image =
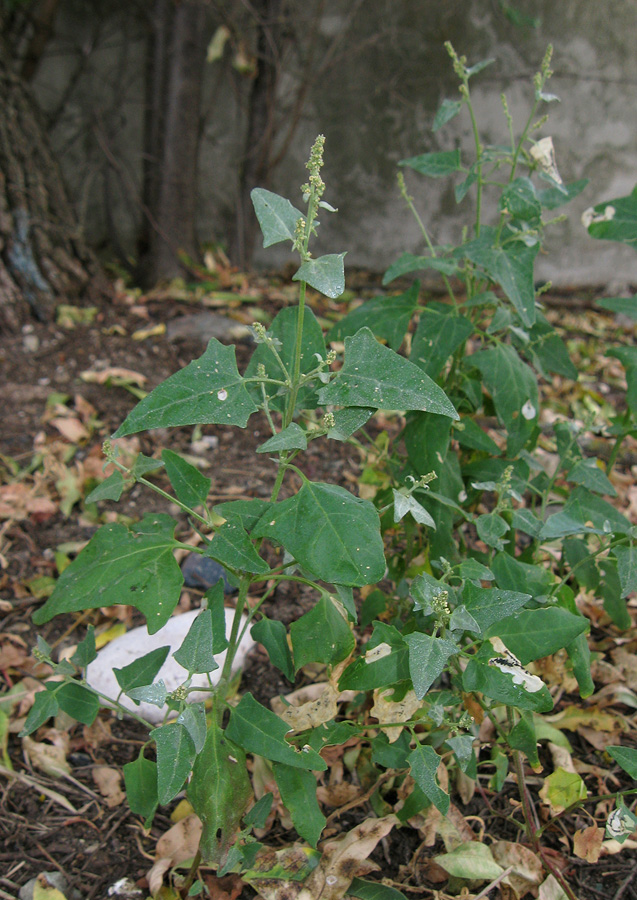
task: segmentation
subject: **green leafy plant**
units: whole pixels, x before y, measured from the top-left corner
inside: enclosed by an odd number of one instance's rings
[[[539,765],[537,724],[554,703],[545,682],[527,667],[564,648],[583,697],[592,693],[587,619],[575,605],[575,587],[595,590],[619,629],[628,625],[625,597],[635,588],[634,528],[606,499],[615,493],[606,468],[583,453],[579,441],[582,427],[569,420],[542,427],[539,379],[552,372],[574,380],[578,375],[559,336],[544,316],[532,273],[550,213],[584,189],[584,181],[566,186],[559,176],[549,138],[536,139],[539,107],[558,99],[547,92],[550,52],[535,79],[532,109],[518,137],[504,97],[507,143],[483,146],[471,101],[470,82],[490,61],[470,66],[448,46],[460,87],[459,99],[445,100],[435,118],[435,131],[465,110],[474,134],[474,160],[467,167],[459,150],[426,153],[403,161],[400,166],[429,178],[454,177],[456,199],[474,198],[474,222],[455,247],[435,245],[400,177],[400,191],[423,231],[423,254],[404,253],[385,275],[385,284],[427,268],[441,273],[449,296],[442,302],[423,303],[418,282],[397,296],[381,296],[348,313],[326,335],[344,354],[338,356],[306,301],[308,288],[337,299],[344,291],[344,253],[313,257],[309,249],[320,215],[336,211],[323,200],[323,138],[316,139],[309,161],[303,213],[279,195],[258,188],[251,194],[266,246],[288,241],[300,257],[298,305],[281,310],[268,329],[254,324],[255,351],[243,375],[238,370],[234,349],[211,340],[204,354],[153,390],[131,411],[113,439],[152,429],[209,423],[246,429],[252,415],[262,410],[272,434],[257,450],[274,460],[271,497],[207,506],[210,483],[194,466],[171,450],[124,465],[114,439],[103,448],[115,471],[90,498],[118,500],[127,484],[141,483],[177,504],[197,525],[203,542],[195,551],[222,564],[239,585],[234,622],[226,635],[222,590],[213,588],[175,658],[185,671],[184,684],[170,694],[156,677],[168,650],[153,650],[116,674],[124,695],[168,706],[167,720],[148,734],[157,758],[143,752],[124,769],[129,804],[146,821],[184,789],[203,826],[201,845],[182,890],[191,892],[200,860],[223,872],[238,871],[258,889],[262,879],[292,878],[285,853],[268,863],[251,831],[268,817],[271,794],[255,805],[245,756],[266,759],[299,837],[315,849],[326,821],[316,796],[317,774],[327,769],[321,750],[361,736],[357,772],[373,787],[369,799],[379,819],[358,826],[355,838],[371,852],[377,840],[430,805],[446,815],[451,799],[438,775],[445,766],[471,781],[477,779],[476,720],[489,715],[497,737],[492,746],[493,785],[501,788],[511,760],[518,781],[527,839],[571,898],[570,887],[545,855],[525,785],[524,760]],[[150,634],[165,626],[178,602],[183,579],[173,551],[185,546],[175,536],[176,521],[159,513],[132,525],[104,525],[58,580],[55,590],[34,618],[40,624],[59,614],[128,602],[145,616]],[[248,694],[230,703],[231,673],[245,614],[276,667],[292,682],[301,667],[320,663],[328,677],[319,703],[276,714]],[[42,639],[35,654],[54,666],[56,676],[36,698],[23,730],[28,735],[60,710],[89,725],[104,699],[84,680],[85,669],[95,658],[95,637],[91,628],[71,660],[56,664]],[[310,442],[353,441],[363,453],[363,482],[374,502],[333,484],[311,481],[297,464]],[[321,878],[334,878],[332,896],[382,897],[368,881],[347,877],[327,850],[322,855],[308,848],[301,867],[308,897]],[[263,614],[263,602],[286,580],[312,587],[317,603],[288,628]],[[214,655],[226,649],[226,659],[208,704],[187,702],[193,675],[216,669]],[[364,427],[378,409],[404,415],[404,427],[370,437]],[[541,438],[559,458],[555,472],[545,471],[535,452]],[[380,785],[390,778],[404,800],[396,816]],[[615,747],[612,757],[631,775],[635,768],[634,751]],[[168,495],[146,476],[163,466],[174,493]],[[615,833],[629,834],[629,812],[619,805]],[[439,859],[452,875],[464,870],[452,853]],[[336,704],[343,690],[357,692],[343,716]],[[249,590],[268,584],[256,606],[247,606]],[[629,370],[629,407],[633,416],[635,367]],[[488,192],[497,199],[491,221],[485,212]],[[371,636],[359,647],[355,635],[372,624]],[[502,872],[486,847],[488,872]]]

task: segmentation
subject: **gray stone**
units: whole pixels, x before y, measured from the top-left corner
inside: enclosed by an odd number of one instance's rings
[[[250,338],[250,332],[248,327],[227,316],[209,311],[204,311],[199,313],[189,314],[171,320],[167,323],[166,330],[167,338],[172,341],[188,340],[199,340],[206,345],[212,337],[223,343],[232,343]]]

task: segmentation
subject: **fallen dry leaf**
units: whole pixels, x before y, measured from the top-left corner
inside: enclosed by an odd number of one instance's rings
[[[307,878],[302,889],[298,895],[298,900],[316,900],[317,896],[324,900],[341,900],[345,895],[353,879],[358,873],[358,862],[366,860],[381,839],[386,836],[399,821],[394,814],[382,818],[366,820],[344,835],[334,840],[326,841],[323,847],[323,854],[318,866]]]
[[[578,858],[583,859],[590,863],[596,863],[601,855],[604,833],[602,829],[595,826],[590,826],[584,829],[576,831],[573,838],[573,852]]]
[[[24,640],[17,635],[2,633],[0,636],[0,669],[8,669],[14,667],[19,667],[23,665],[30,655],[30,651],[27,646]]]
[[[82,380],[88,383],[106,384],[109,380],[116,384],[133,384],[142,387],[147,380],[146,376],[133,370],[120,367],[108,367],[99,371],[93,370],[86,370],[80,373]]]
[[[89,439],[90,435],[88,431],[79,418],[68,416],[70,417],[60,417],[52,419],[49,424],[58,430],[61,435],[68,441],[75,444]]]
[[[387,689],[378,689],[373,692],[374,704],[371,710],[371,715],[377,718],[380,723],[402,723],[408,721],[421,706],[423,702],[417,698],[413,690],[409,690],[400,702],[389,699],[395,690],[391,687]],[[398,740],[403,730],[402,727],[380,728],[387,736],[389,743],[393,743]]]
[[[112,740],[110,720],[97,717],[90,726],[84,726],[83,731],[83,739],[86,746],[93,750],[97,750],[103,745],[108,745]]]
[[[145,340],[149,337],[164,335],[166,331],[166,327],[165,323],[159,323],[157,325],[135,331],[131,336],[134,341],[141,341]]]
[[[496,862],[504,869],[512,866],[513,870],[504,880],[513,890],[518,900],[537,887],[542,882],[544,875],[542,862],[534,852],[521,844],[507,841],[496,841],[491,846],[492,855]]]
[[[168,869],[177,864],[193,858],[197,852],[202,832],[202,824],[197,815],[193,814],[181,820],[160,837],[156,846],[156,860],[147,875],[150,892],[153,896],[159,891],[163,881],[163,875]]]
[[[300,700],[305,696],[316,697],[298,705],[285,706],[279,701],[273,700],[271,704],[274,710],[295,732],[299,732],[314,728],[335,718],[338,711],[337,701],[338,691],[329,683],[314,684],[288,695],[286,699],[291,703]]]
[[[70,774],[71,769],[66,759],[66,755],[68,751],[68,737],[65,733],[63,739],[61,731],[56,733],[59,737],[55,740],[54,729],[49,729],[47,736],[54,743],[47,743],[37,742],[28,736],[22,737],[22,746],[31,764],[49,776],[55,778],[59,778]]]
[[[230,874],[220,878],[213,874],[203,876],[207,889],[210,900],[237,900],[245,886],[243,881],[239,875]]]
[[[350,782],[342,782],[334,784],[322,785],[317,788],[317,796],[320,802],[329,807],[338,808],[343,806],[357,798],[362,792],[360,787]]]
[[[93,771],[93,779],[97,786],[101,795],[105,798],[107,807],[112,808],[119,805],[125,800],[126,796],[121,787],[121,778],[120,774],[116,769],[106,766],[98,766]]]
[[[538,896],[538,900],[568,900],[567,896],[554,876],[551,874],[540,886]]]

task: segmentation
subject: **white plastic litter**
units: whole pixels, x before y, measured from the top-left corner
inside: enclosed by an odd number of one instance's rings
[[[121,692],[113,670],[125,667],[148,652],[164,646],[170,646],[170,652],[155,680],[162,679],[169,693],[185,682],[187,673],[171,654],[179,648],[200,610],[194,610],[171,618],[164,627],[153,635],[149,635],[145,626],[136,628],[113,640],[98,652],[97,658],[87,668],[87,680],[92,687],[112,699],[116,699]],[[134,701],[122,694],[118,701],[124,706],[154,725],[163,721],[167,707],[160,708],[142,701],[138,707]],[[243,667],[246,656],[255,643],[251,637],[248,630],[239,645],[232,669],[236,670]],[[220,667],[209,675],[214,685],[219,680],[226,654],[225,650],[214,658]],[[206,674],[194,675],[190,686],[201,686],[209,684]],[[201,701],[210,697],[209,693],[193,692],[188,695],[189,702]],[[234,615],[234,610],[226,608],[226,632],[228,635]],[[242,627],[247,619],[242,616]]]

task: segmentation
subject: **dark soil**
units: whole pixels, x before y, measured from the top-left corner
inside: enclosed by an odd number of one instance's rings
[[[144,887],[158,837],[170,827],[169,809],[159,812],[148,835],[124,802],[110,809],[96,791],[92,773],[96,765],[120,767],[135,758],[147,734],[131,720],[120,721],[105,710],[101,715],[112,731],[108,740],[95,747],[83,727],[61,722],[58,727],[70,729],[70,755],[73,780],[49,778],[28,765],[16,733],[9,734],[8,753],[16,774],[29,776],[31,783],[11,777],[5,769],[0,778],[0,900],[14,900],[25,882],[44,871],[60,871],[84,900],[107,899],[112,884],[125,876]],[[115,366],[145,374],[147,390],[203,352],[205,346],[196,336],[172,342],[163,334],[132,341],[132,333],[194,312],[188,306],[167,300],[133,303],[122,291],[111,305],[101,308],[94,323],[69,329],[36,322],[21,334],[0,336],[0,381],[4,384],[0,412],[0,452],[27,467],[35,450],[61,440],[59,432],[45,418],[47,399],[54,393],[70,395],[67,406],[73,410],[77,394],[94,407],[98,422],[76,448],[68,442],[68,466],[96,457],[102,440],[116,429],[136,401],[125,388],[84,382],[80,373]],[[79,498],[68,514],[26,515],[0,529],[0,586],[2,633],[32,646],[36,638],[29,618],[39,602],[23,584],[31,578],[55,574],[54,552],[62,543],[87,540],[97,527]],[[229,499],[269,496],[274,465],[253,451],[268,433],[266,420],[254,417],[249,432],[206,426],[201,433],[211,438],[211,495],[216,503]],[[422,860],[441,852],[439,846],[420,848],[421,836],[410,828],[394,829],[372,855],[382,875],[399,883],[409,876],[408,897],[429,897],[443,886]],[[596,867],[570,859],[567,874],[579,898],[633,900],[637,895],[634,853],[603,858]],[[359,456],[351,446],[330,441],[329,457],[322,442],[315,442],[301,463],[309,477],[350,486],[359,471]],[[513,784],[498,795],[478,793],[463,814],[477,816],[492,837],[517,841],[519,834],[506,818],[516,795]],[[242,675],[241,691],[249,690],[263,703],[293,688],[267,661],[265,654],[256,647]],[[102,627],[108,622],[100,611],[58,618],[40,630],[44,638],[59,650],[80,640],[88,623]],[[267,603],[267,614],[288,624],[309,608],[313,597],[296,585],[281,586]],[[102,516],[110,509],[135,517],[168,508],[158,496],[137,486],[117,505],[106,503],[100,506]],[[193,429],[140,435],[140,449],[149,456],[165,445],[189,453]],[[0,669],[3,693],[34,672],[32,661]],[[333,834],[347,830],[372,813],[367,802],[333,821]],[[262,296],[255,296],[255,304],[273,316],[285,300],[265,284]],[[558,865],[569,860],[560,832],[548,834],[546,842]],[[265,839],[281,847],[295,837],[273,831]],[[226,880],[217,898],[238,897],[233,880]],[[240,370],[250,355],[249,345],[239,343],[237,352]],[[182,603],[197,606],[200,592],[190,589]],[[229,313],[251,322],[239,303]],[[588,745],[580,746],[581,756],[597,762]],[[124,616],[128,624],[139,624],[137,614]],[[253,897],[255,892],[246,886],[240,896]],[[60,796],[73,806],[75,813],[61,805]],[[574,828],[591,824],[583,818]],[[190,530],[187,521],[182,521],[184,534]]]

